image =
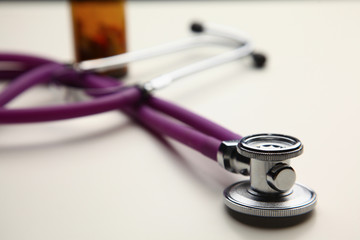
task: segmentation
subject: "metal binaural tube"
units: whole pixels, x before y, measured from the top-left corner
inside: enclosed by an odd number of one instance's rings
[[[223,26],[212,24],[196,24],[200,27],[200,31],[195,30],[192,24],[192,30],[195,32],[200,32],[206,34],[205,36],[196,36],[171,43],[169,43],[154,47],[133,52],[126,53],[98,59],[82,61],[73,65],[76,70],[83,71],[91,71],[102,72],[120,67],[128,63],[172,53],[191,48],[209,45],[214,45],[225,46],[233,48],[237,48],[244,45],[252,49],[250,42],[247,37],[241,36],[244,34]]]
[[[192,48],[211,45],[227,46],[228,47],[234,45],[235,48],[237,46],[233,43],[228,41],[220,37],[214,36],[197,36],[193,37],[187,38],[170,43],[168,43],[153,47],[140,50],[133,52],[129,52],[122,54],[112,56],[98,59],[82,61],[74,64],[74,68],[80,71],[91,71],[102,72],[124,66],[126,64],[138,61],[169,54],[174,53]]]
[[[236,49],[210,58],[209,58],[181,68],[169,73],[161,75],[160,76],[149,81],[143,84],[143,88],[148,92],[152,92],[166,87],[172,83],[176,80],[198,72],[230,62],[247,56],[251,54],[253,50],[251,46],[246,44]]]

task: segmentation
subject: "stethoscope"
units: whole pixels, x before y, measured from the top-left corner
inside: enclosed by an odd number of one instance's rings
[[[290,165],[290,160],[303,152],[303,145],[298,139],[291,136],[276,134],[259,134],[243,137],[177,105],[153,96],[152,92],[167,86],[176,80],[195,73],[232,61],[249,56],[253,58],[255,67],[262,67],[265,63],[265,56],[255,52],[251,43],[245,36],[231,29],[216,25],[194,23],[191,28],[193,32],[202,33],[193,37],[176,42],[138,51],[100,59],[86,61],[69,65],[60,64],[51,60],[33,56],[14,54],[0,54],[0,78],[15,78],[0,95],[0,123],[25,123],[60,120],[90,115],[120,109],[133,117],[146,126],[159,134],[168,136],[190,147],[217,162],[228,171],[250,176],[250,180],[235,183],[224,190],[224,201],[226,206],[233,211],[248,215],[264,217],[289,217],[302,215],[310,212],[314,209],[317,197],[315,192],[307,187],[295,182],[296,176],[294,169]],[[207,44],[223,45],[235,49],[189,65],[155,78],[143,84],[134,86],[127,86],[113,78],[93,73],[114,69],[132,62],[204,45]],[[17,109],[6,109],[5,105],[28,89],[38,84],[54,83],[82,89],[93,98],[88,101],[52,106]]]

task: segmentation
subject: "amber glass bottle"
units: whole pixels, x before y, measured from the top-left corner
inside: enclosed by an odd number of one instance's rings
[[[71,0],[72,17],[75,49],[76,61],[80,61],[105,57],[126,52],[125,12],[125,0]],[[126,67],[119,69],[110,71],[105,73],[115,77],[120,77],[125,75],[127,71]]]

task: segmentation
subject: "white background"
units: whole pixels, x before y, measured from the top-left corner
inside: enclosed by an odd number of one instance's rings
[[[233,219],[225,211],[222,201],[222,191],[227,185],[245,178],[227,172],[205,157],[178,143],[170,141],[172,149],[164,145],[125,116],[116,111],[89,117],[49,123],[0,126],[0,240],[34,239],[266,239],[360,239],[359,147],[360,121],[360,57],[360,2],[350,1],[239,1],[181,2],[129,2],[127,6],[128,40],[129,50],[136,50],[188,36],[188,24],[195,19],[225,24],[244,30],[251,35],[258,49],[269,55],[269,64],[265,70],[256,70],[249,66],[249,61],[239,61],[189,77],[156,94],[197,112],[243,135],[265,132],[273,132],[293,135],[301,139],[305,146],[304,154],[293,161],[299,181],[315,189],[319,197],[315,214],[307,221],[294,227],[282,229],[264,229],[248,226]],[[0,50],[33,53],[64,61],[73,60],[69,6],[65,3],[23,3],[0,3]],[[129,81],[147,80],[154,76],[220,52],[221,49],[202,48],[197,50],[130,65]],[[60,102],[64,91],[57,89],[36,88],[23,95],[9,106],[22,107]]]

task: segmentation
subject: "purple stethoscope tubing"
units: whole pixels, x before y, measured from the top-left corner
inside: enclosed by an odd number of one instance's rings
[[[69,81],[70,76],[72,85],[76,85],[85,89],[99,89],[120,86],[122,85],[116,80],[108,77],[87,73],[85,74],[77,73],[63,65],[50,60],[25,55],[13,54],[0,54],[0,61],[8,61],[17,62],[25,66],[24,71],[11,71],[12,75],[18,77],[14,79],[0,95],[0,123],[25,123],[60,120],[91,115],[117,109],[126,108],[129,114],[154,131],[168,136],[200,152],[211,159],[216,160],[216,155],[221,141],[231,139],[240,139],[240,136],[202,117],[176,105],[155,97],[149,96],[144,100],[141,90],[136,87],[125,87],[119,88],[119,91],[109,94],[98,96],[90,101],[53,106],[29,108],[27,109],[6,109],[5,105],[20,94],[36,84],[52,82],[54,77],[58,77],[57,81],[64,84]],[[0,71],[0,76],[3,78],[10,75],[5,71]],[[62,79],[61,76],[67,76],[69,79]]]

